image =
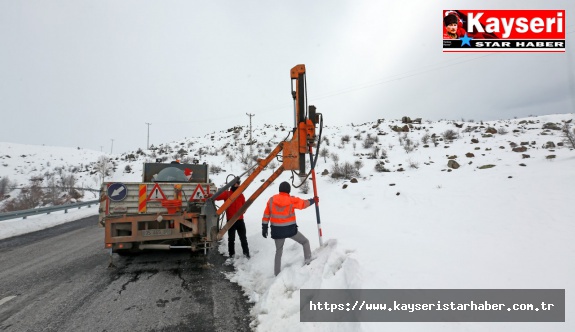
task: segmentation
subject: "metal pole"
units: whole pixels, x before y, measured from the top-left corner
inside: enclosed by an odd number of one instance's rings
[[[110,154],[114,153],[113,152],[113,145],[114,139],[111,139],[111,150]]]
[[[317,187],[316,181],[315,166],[313,163],[313,153],[312,148],[310,145],[309,148],[310,163],[312,167],[310,173],[311,171],[314,195],[314,199],[318,198]],[[317,200],[315,204],[316,216],[318,230],[318,234],[320,247],[323,246],[322,235],[321,221],[319,209],[319,203]]]
[[[252,117],[255,116],[254,114],[246,113],[250,118],[250,125],[249,132],[250,130],[249,137],[249,158],[248,165],[251,166],[252,164],[253,151],[252,132]]]
[[[252,117],[256,115],[254,114],[246,113],[246,115],[250,117],[250,143],[252,139]]]
[[[146,123],[148,127],[146,128],[148,128],[147,131],[147,150],[149,150],[149,128],[151,124],[152,123]]]
[[[250,118],[250,133],[249,140],[251,146],[252,143],[252,117],[256,115],[254,114],[246,113]]]

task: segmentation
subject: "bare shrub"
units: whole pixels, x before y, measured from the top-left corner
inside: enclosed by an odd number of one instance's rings
[[[214,165],[210,165],[209,170],[210,173],[213,174],[218,174],[222,172],[224,170],[219,165],[213,164]]]
[[[1,178],[0,179],[0,199],[4,197],[8,192],[11,185],[11,182],[9,178],[7,177],[3,177]]]
[[[32,179],[31,177],[29,186],[22,188],[20,193],[16,199],[16,209],[19,210],[29,209],[37,207],[41,204],[44,194],[42,190],[41,186],[43,179],[37,177]]]
[[[570,124],[568,123],[564,123],[562,130],[564,134],[565,141],[569,144],[571,145],[571,147],[575,149],[575,128],[573,129],[570,128]]]
[[[375,145],[376,146],[373,146],[371,153],[369,157],[371,159],[377,159],[379,155],[379,153],[381,149],[379,146]]]
[[[58,183],[54,173],[47,173],[44,175],[46,179],[46,186],[44,195],[44,199],[49,203],[56,205],[61,204],[60,197],[62,191]]]
[[[111,172],[113,168],[113,165],[109,157],[103,156],[101,156],[97,161],[95,167],[94,166],[95,171],[99,174],[101,183],[102,182],[104,182],[106,176],[112,175],[111,174]]]
[[[346,144],[344,143],[349,143],[350,141],[350,137],[349,135],[345,135],[341,137],[341,144],[344,145]]]
[[[381,148],[380,153],[380,157],[383,159],[387,159],[388,157],[387,150],[383,148]]]
[[[500,127],[499,129],[498,127],[497,133],[501,135],[504,135],[508,133],[509,131],[504,127]]]
[[[244,150],[239,157],[240,161],[240,163],[247,166],[250,161],[251,160],[249,154],[243,153],[246,151]]]
[[[360,160],[356,160],[354,163],[355,168],[359,171],[364,165],[362,161]]]
[[[408,162],[407,162],[410,168],[417,169],[419,168],[419,163],[410,159],[409,158]]]
[[[332,156],[331,157],[335,164],[337,165],[339,161],[340,160],[339,155],[338,155],[334,153],[330,155]]]
[[[442,133],[444,140],[448,141],[452,141],[458,138],[459,136],[458,132],[454,130],[450,129],[448,129]]]
[[[427,133],[422,136],[421,140],[423,144],[428,144],[429,141],[431,137],[429,133]]]
[[[299,188],[299,192],[303,194],[308,194],[310,190],[309,181],[307,180],[305,180]]]
[[[374,138],[369,135],[364,139],[363,143],[363,147],[367,149],[371,148],[376,142],[375,138]]]
[[[331,175],[332,173],[331,177],[337,179],[339,178],[350,179],[353,177],[359,176],[359,172],[355,167],[354,165],[348,162],[346,162],[340,165],[336,164],[332,167]]]
[[[381,161],[377,163],[374,168],[376,172],[389,172],[389,170],[385,167],[385,163],[382,161]]]
[[[75,190],[74,188],[77,182],[77,180],[74,174],[70,174],[66,175],[66,174],[60,177],[60,186],[64,192],[68,193],[69,194],[73,195]]]
[[[404,134],[400,139],[401,146],[403,147],[406,153],[409,153],[415,150],[419,145],[419,143],[418,142],[414,142],[407,134]]]
[[[324,162],[327,162],[327,158],[329,155],[329,150],[326,148],[322,148],[320,151],[319,155],[323,158],[324,158]]]

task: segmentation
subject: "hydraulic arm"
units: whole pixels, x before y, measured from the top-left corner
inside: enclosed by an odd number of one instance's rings
[[[221,239],[237,220],[275,179],[282,173],[287,170],[294,172],[301,177],[312,175],[314,198],[318,201],[314,167],[317,160],[317,154],[314,159],[313,148],[321,138],[321,125],[319,140],[316,134],[316,127],[322,114],[316,112],[316,108],[312,106],[307,107],[306,76],[305,65],[301,64],[292,68],[290,72],[292,91],[292,97],[294,101],[294,128],[291,140],[285,140],[279,143],[271,153],[264,159],[259,159],[255,169],[223,204],[216,212],[206,208],[206,217],[217,218],[233,203],[268,165],[274,159],[282,153],[282,163],[273,173],[247,200],[237,213],[222,227],[217,235],[217,239]],[[210,204],[206,204],[207,207],[214,207],[213,199],[226,190],[240,178],[238,177],[219,190],[212,197],[208,198]],[[321,230],[318,204],[316,204],[316,213],[318,221],[318,231],[321,246]],[[310,173],[306,173],[306,167],[305,158],[308,153],[310,157]]]

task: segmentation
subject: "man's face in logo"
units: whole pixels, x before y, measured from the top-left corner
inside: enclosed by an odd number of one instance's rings
[[[446,26],[447,33],[448,32],[450,34],[456,34],[457,30],[457,23],[453,23]]]

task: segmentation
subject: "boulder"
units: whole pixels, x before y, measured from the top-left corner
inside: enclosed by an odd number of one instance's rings
[[[454,160],[449,160],[447,166],[452,169],[457,169],[461,166]]]

